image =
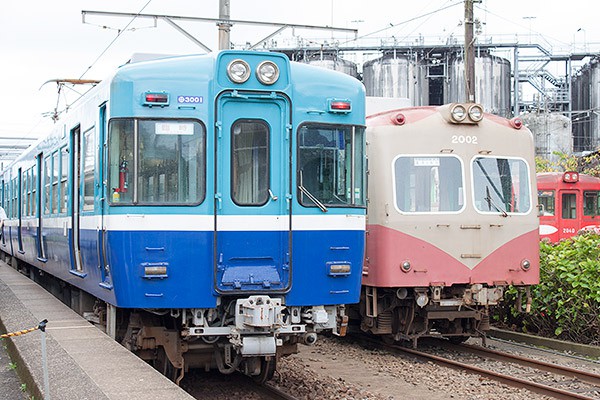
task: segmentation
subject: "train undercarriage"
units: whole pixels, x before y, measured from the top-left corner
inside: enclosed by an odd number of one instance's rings
[[[319,332],[326,330],[344,336],[348,322],[343,305],[327,306],[285,307],[279,298],[262,295],[256,295],[243,298],[222,298],[216,309],[161,309],[157,310],[117,308],[75,287],[13,257],[7,257],[6,261],[23,274],[42,286],[65,304],[104,331],[110,336],[178,384],[190,369],[218,370],[225,375],[239,371],[262,383],[272,378],[281,357],[296,353],[298,343],[309,345],[315,344]]]
[[[446,337],[450,340],[457,343],[464,341],[471,337],[480,337],[485,340],[486,331],[490,330],[490,308],[502,301],[504,290],[503,286],[488,287],[479,284],[445,287],[439,286],[419,288],[382,288],[363,286],[359,311],[362,331],[381,336],[390,341],[411,341],[413,348],[417,346],[418,339],[422,337]]]

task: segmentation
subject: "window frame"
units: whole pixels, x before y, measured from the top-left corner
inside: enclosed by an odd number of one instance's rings
[[[232,202],[238,206],[243,207],[260,207],[265,205],[270,201],[269,191],[271,188],[271,169],[272,165],[271,150],[271,138],[272,130],[268,122],[263,119],[241,118],[236,120],[231,124],[230,137],[230,197]],[[253,203],[243,203],[234,197],[235,190],[234,189],[234,172],[235,168],[234,163],[235,143],[234,128],[239,122],[244,123],[253,123],[261,125],[265,128],[266,136],[266,144],[265,142],[266,154],[265,160],[266,168],[266,190],[264,197],[264,201]]]
[[[207,140],[208,132],[205,124],[202,120],[195,118],[176,118],[154,117],[150,118],[122,117],[112,118],[108,121],[107,143],[105,174],[107,182],[107,189],[108,205],[112,207],[143,206],[153,207],[168,206],[195,207],[204,203],[207,197],[207,166],[208,157]],[[152,202],[140,202],[138,199],[138,184],[140,156],[140,148],[139,125],[139,121],[158,121],[185,122],[197,123],[202,129],[200,140],[204,154],[201,154],[202,159],[197,164],[202,169],[198,171],[198,176],[203,178],[203,186],[198,201],[194,202],[181,203],[167,202],[160,203]],[[113,123],[119,121],[129,121],[133,121],[133,159],[128,165],[131,176],[128,180],[130,183],[128,188],[132,193],[132,200],[127,202],[120,201],[114,203],[111,188],[114,184],[111,180],[111,141],[113,133],[112,128]]]
[[[456,154],[446,154],[432,153],[428,154],[422,153],[419,154],[407,153],[395,155],[390,164],[392,180],[393,196],[393,206],[398,213],[405,215],[447,215],[460,214],[465,210],[467,202],[466,187],[466,174],[464,160]],[[434,157],[439,158],[454,158],[458,160],[460,165],[460,172],[462,188],[462,205],[457,211],[403,211],[398,207],[397,196],[396,173],[395,165],[398,159],[403,157],[416,158],[430,158]]]
[[[325,202],[317,196],[317,198],[327,209],[332,208],[342,208],[363,209],[367,209],[367,195],[366,191],[367,183],[366,167],[367,163],[366,156],[366,129],[363,125],[358,125],[334,123],[328,123],[316,121],[308,121],[301,124],[297,127],[295,138],[296,142],[295,151],[295,186],[296,200],[299,205],[306,208],[320,208],[318,205],[311,201],[302,202],[303,195],[299,188],[300,184],[300,149],[301,151],[300,139],[301,131],[303,127],[322,129],[328,129],[332,130],[341,128],[348,129],[351,134],[352,144],[352,150],[350,156],[350,168],[351,172],[350,177],[350,202],[345,204]],[[362,159],[361,164],[363,167],[361,171],[357,171],[357,144],[360,145],[360,150],[362,154]],[[356,189],[360,189],[360,202],[356,202]],[[357,139],[358,134],[357,129],[362,130],[361,136],[363,140],[359,142]],[[356,185],[360,174],[360,186]]]
[[[494,159],[517,160],[522,162],[526,168],[526,173],[524,174],[527,178],[527,183],[524,187],[528,189],[529,199],[529,208],[525,211],[514,212],[505,210],[504,212],[508,215],[513,215],[517,216],[530,214],[534,207],[534,201],[533,197],[534,191],[533,185],[531,181],[531,167],[525,158],[520,157],[497,155],[485,155],[477,154],[470,160],[471,188],[471,199],[473,207],[477,213],[484,215],[502,215],[503,211],[485,211],[481,210],[476,206],[475,189],[475,184],[474,163],[476,159],[481,158]],[[535,191],[537,191],[536,187]]]

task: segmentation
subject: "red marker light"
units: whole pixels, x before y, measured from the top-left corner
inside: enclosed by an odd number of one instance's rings
[[[349,113],[352,109],[350,100],[329,100],[329,112],[345,113]]]
[[[148,93],[145,96],[145,101],[148,103],[153,103],[164,104],[168,103],[168,94]]]
[[[511,125],[516,129],[521,129],[521,128],[523,125],[523,123],[521,119],[519,118],[514,118],[510,120]]]
[[[402,125],[406,122],[406,118],[403,113],[398,113],[391,118],[393,123],[396,125]]]
[[[156,106],[161,107],[169,106],[169,94],[166,92],[145,92],[142,97],[142,105],[150,107]]]

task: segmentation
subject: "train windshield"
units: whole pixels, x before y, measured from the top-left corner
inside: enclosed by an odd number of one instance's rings
[[[555,216],[555,190],[538,190],[538,204],[542,205],[542,210],[543,216]]]
[[[408,213],[444,213],[459,212],[464,207],[464,191],[462,162],[458,157],[452,156],[428,155],[412,156],[403,155],[396,157],[393,163],[393,171],[395,186],[395,203],[398,211]]]
[[[474,203],[477,210],[482,212],[499,213],[505,216],[509,213],[525,214],[531,210],[531,197],[528,165],[524,160],[519,159],[488,157],[476,157],[473,161],[472,167],[473,179]]]
[[[599,197],[600,191],[584,191],[584,197],[583,195],[584,203],[583,205],[584,209],[584,216],[593,216],[600,215],[600,208]]]
[[[364,162],[365,156],[364,127],[315,124],[307,124],[299,127],[298,138],[298,168],[297,172],[298,196],[300,203],[307,207],[318,207],[323,211],[327,211],[327,207],[365,207],[365,192],[364,187],[365,181]]]
[[[169,120],[165,119],[155,120],[115,119],[109,123],[109,178],[108,182],[111,204],[168,205],[193,205],[202,203],[205,195],[205,129],[199,122],[190,120]]]

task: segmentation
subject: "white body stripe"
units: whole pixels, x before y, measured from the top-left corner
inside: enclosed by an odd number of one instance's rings
[[[104,217],[105,228],[110,231],[214,231],[214,217],[210,215],[184,215],[128,214],[126,215],[110,215]],[[302,215],[292,217],[293,230],[302,231],[347,230],[364,230],[366,226],[366,217],[362,215]],[[289,229],[289,217],[273,215],[228,215],[218,217],[218,229],[222,231],[284,231]],[[66,230],[71,228],[72,222],[71,217],[59,217],[55,218],[43,218],[44,228],[60,228]],[[80,227],[84,230],[100,230],[102,221],[100,215],[80,217]],[[32,228],[37,226],[38,219],[27,220],[25,226]]]

